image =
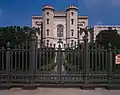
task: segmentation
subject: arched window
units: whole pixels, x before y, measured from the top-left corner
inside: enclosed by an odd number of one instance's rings
[[[58,25],[57,26],[57,37],[63,37],[63,34],[64,26],[60,24]]]

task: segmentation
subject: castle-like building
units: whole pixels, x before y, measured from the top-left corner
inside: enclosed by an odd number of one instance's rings
[[[41,35],[42,35],[44,43],[45,43],[45,45],[51,46],[55,45],[57,46],[59,42],[62,46],[66,44],[74,45],[74,44],[78,42],[78,38],[82,43],[83,39],[83,35],[85,35],[80,33],[80,28],[84,28],[88,26],[88,16],[78,16],[78,7],[73,5],[68,7],[65,11],[59,12],[60,11],[55,11],[54,7],[50,5],[45,5],[42,10],[43,12],[42,16],[32,16],[32,27],[40,27],[38,28],[43,29],[43,33],[37,33],[38,40],[39,39],[41,39]]]

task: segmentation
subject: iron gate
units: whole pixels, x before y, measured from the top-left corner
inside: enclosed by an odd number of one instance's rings
[[[42,53],[46,53],[45,52],[47,53],[43,55],[47,55],[46,56],[45,60],[41,60],[39,57],[37,60],[37,77],[39,75],[41,76],[42,75],[41,79],[38,78],[38,81],[40,81],[40,79],[43,84],[43,81],[49,83],[47,82],[56,83],[79,83],[77,82],[81,83],[84,82],[84,73],[83,68],[84,68],[83,64],[84,60],[82,57],[80,60],[79,56],[82,56],[84,54],[82,48],[81,50],[77,49],[73,50],[74,49],[67,49],[61,50],[63,49],[59,47],[59,48],[56,49],[58,50],[38,50],[37,53],[40,58],[41,55],[44,56],[40,53],[44,52]],[[53,59],[50,58],[52,58],[52,54],[54,54]],[[42,62],[42,66],[38,66],[39,65],[41,64]],[[52,59],[49,61],[46,60],[50,60],[48,58]],[[45,66],[47,67],[44,67]],[[42,70],[41,68],[42,67]]]
[[[84,43],[68,47],[67,45],[63,48],[59,47],[55,49],[55,46],[36,48],[39,46],[37,46],[38,40],[36,43],[36,38],[34,35],[29,42],[29,47],[24,45],[21,45],[15,48],[10,48],[10,44],[8,42],[7,48],[1,47],[3,48],[0,48],[0,84],[51,84],[63,84],[88,85],[92,84],[92,85],[96,84],[99,85],[104,84],[105,86],[108,85],[113,85],[115,86],[120,84],[120,68],[119,70],[120,65],[116,65],[115,62],[115,54],[119,54],[119,50],[115,49],[111,49],[111,45],[109,43],[109,48],[107,49],[101,46],[96,45],[98,44],[88,43],[88,38],[84,38]]]

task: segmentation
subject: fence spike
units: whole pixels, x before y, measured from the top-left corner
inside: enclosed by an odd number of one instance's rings
[[[18,44],[18,49],[22,48],[21,47],[21,44]]]
[[[47,43],[47,48],[49,45],[49,43]]]
[[[5,49],[5,47],[3,45],[1,49]]]
[[[69,48],[69,43],[67,43],[67,47]]]
[[[24,49],[24,41],[21,45],[21,48]]]
[[[111,43],[108,43],[109,50],[110,49],[111,49],[112,46]]]
[[[101,48],[104,50],[104,47],[103,44]]]
[[[7,48],[10,48],[10,42],[7,43]]]
[[[93,49],[97,50],[98,48],[97,47],[97,43],[95,43],[94,46],[95,48]]]
[[[66,44],[64,44],[64,50],[66,48]]]
[[[99,49],[101,49],[101,45],[99,43],[98,48]]]
[[[50,47],[52,47],[52,43],[50,43]]]
[[[73,43],[71,43],[71,47],[73,47]]]
[[[54,49],[56,45],[57,44],[54,44]]]
[[[75,46],[76,48],[76,40],[74,44]]]
[[[58,48],[61,48],[61,46],[59,42]]]

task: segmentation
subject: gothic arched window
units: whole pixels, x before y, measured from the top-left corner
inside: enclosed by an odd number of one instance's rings
[[[63,37],[64,26],[60,24],[58,25],[57,26],[57,37]]]

